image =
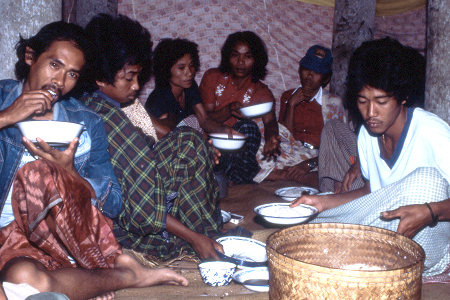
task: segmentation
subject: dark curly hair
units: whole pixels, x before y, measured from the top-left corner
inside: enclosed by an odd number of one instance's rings
[[[260,37],[253,32],[249,31],[243,31],[241,32],[236,32],[228,36],[221,50],[221,61],[219,67],[220,71],[224,73],[231,73],[230,57],[233,47],[239,42],[247,44],[250,50],[255,61],[251,74],[252,80],[253,82],[257,82],[264,79],[267,73],[266,66],[268,62],[268,57],[266,47],[264,43]]]
[[[26,39],[21,36],[15,47],[18,60],[15,65],[15,75],[18,80],[26,80],[30,71],[30,66],[25,61],[25,54],[27,46],[34,51],[34,59],[36,59],[50,47],[53,42],[58,41],[71,41],[79,49],[84,53],[85,63],[80,75],[80,81],[86,72],[87,66],[92,60],[94,56],[93,46],[89,41],[83,29],[79,26],[75,24],[59,21],[57,22],[50,23],[41,28],[37,34],[27,39]]]
[[[101,13],[92,18],[85,28],[86,33],[92,42],[95,44],[98,58],[93,68],[89,70],[91,75],[90,80],[90,88],[96,88],[95,81],[101,81],[113,85],[116,74],[127,64],[141,66],[142,70],[138,78],[140,86],[146,83],[149,79],[152,73],[152,45],[151,36],[148,30],[143,27],[140,23],[122,15],[115,17]]]
[[[187,54],[191,56],[196,72],[199,70],[200,65],[198,45],[195,43],[185,39],[172,39],[168,38],[166,39],[162,39],[155,48],[153,57],[155,82],[156,87],[168,87],[171,76],[171,69],[176,63],[180,59]]]
[[[348,70],[347,81],[346,104],[353,117],[357,123],[361,123],[361,117],[357,107],[357,100],[359,92],[366,86],[370,86],[374,88],[382,90],[391,95],[400,103],[405,100],[407,107],[423,104],[425,80],[425,61],[424,57],[411,47],[404,46],[394,39],[387,37],[386,38],[364,42],[353,54],[350,60]]]

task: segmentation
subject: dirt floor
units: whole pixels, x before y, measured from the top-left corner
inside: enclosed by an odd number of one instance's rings
[[[207,299],[211,298],[218,299],[242,300],[251,299],[269,299],[268,293],[261,293],[253,292],[234,282],[227,286],[221,287],[211,287],[204,284],[200,276],[197,266],[197,262],[191,259],[185,259],[181,261],[171,262],[170,267],[184,275],[190,282],[189,287],[161,286],[148,288],[120,290],[116,294],[116,299],[153,299],[157,300],[184,299]],[[259,219],[253,211],[253,208],[262,204],[274,202],[284,202],[274,195],[275,190],[282,187],[296,185],[295,183],[286,181],[278,181],[276,182],[264,182],[260,184],[244,185],[234,186],[229,189],[227,197],[222,199],[221,206],[223,210],[244,216],[244,220],[238,225],[240,226],[253,233],[252,238],[265,242],[268,236],[281,228],[267,223]],[[450,299],[450,284],[427,284],[422,286],[422,300],[433,300]],[[237,225],[229,223],[225,225],[225,229],[234,229]]]

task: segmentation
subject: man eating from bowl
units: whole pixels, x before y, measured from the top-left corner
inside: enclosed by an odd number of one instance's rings
[[[416,79],[412,72],[416,67],[409,54],[412,49],[404,46],[394,39],[387,38],[363,43],[355,52],[350,61],[347,82],[347,100],[353,111],[358,111],[364,123],[359,132],[358,139],[358,150],[362,175],[367,180],[362,188],[340,194],[303,196],[295,201],[292,206],[303,204],[314,205],[321,214],[312,222],[333,222],[369,225],[389,229],[412,238],[424,248],[426,256],[425,261],[424,276],[432,276],[446,272],[450,271],[450,222],[440,222],[450,220],[450,202],[449,198],[450,162],[447,151],[450,147],[450,128],[445,122],[435,115],[420,108],[413,108]]]
[[[64,293],[72,299],[85,299],[101,295],[111,299],[114,290],[130,287],[148,286],[163,282],[178,284],[188,284],[185,278],[169,270],[153,270],[142,267],[136,260],[123,253],[112,232],[112,222],[106,217],[116,217],[121,210],[121,191],[110,164],[104,127],[100,117],[73,98],[64,96],[74,89],[92,53],[92,46],[85,37],[83,29],[76,25],[63,22],[55,22],[45,26],[34,36],[28,39],[21,38],[16,47],[17,51],[16,76],[21,81],[7,80],[0,81],[0,191],[1,198],[0,233],[0,262],[1,276],[6,295],[15,284],[27,284],[33,293],[50,291]],[[57,120],[83,124],[86,129],[79,138],[74,138],[66,148],[51,148],[45,141],[38,138],[35,145],[21,134],[14,124],[24,120]],[[2,287],[0,289],[0,299],[5,298]],[[15,288],[18,292],[24,288]]]

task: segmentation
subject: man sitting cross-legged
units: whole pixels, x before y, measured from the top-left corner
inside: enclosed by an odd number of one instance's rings
[[[148,79],[151,68],[151,54],[152,44],[150,34],[138,23],[124,16],[113,17],[102,14],[93,18],[86,27],[87,32],[99,51],[99,58],[92,73],[96,91],[81,98],[84,103],[101,115],[104,121],[109,144],[108,148],[114,170],[122,189],[124,210],[114,221],[114,234],[122,246],[165,259],[176,256],[183,249],[196,252],[200,258],[217,258],[216,250],[222,251],[222,246],[213,239],[219,232],[220,209],[217,200],[218,191],[213,174],[214,161],[212,148],[205,144],[203,137],[193,129],[186,127],[179,127],[168,134],[157,143],[134,125],[122,110],[120,105],[126,105],[135,100],[141,85]]]
[[[60,292],[73,299],[86,299],[101,295],[108,299],[113,296],[112,291],[129,287],[141,287],[164,283],[187,285],[187,279],[168,269],[153,270],[145,268],[129,255],[123,254],[112,232],[112,222],[105,216],[114,217],[122,210],[121,191],[109,160],[106,137],[101,117],[73,98],[64,96],[74,89],[92,53],[92,44],[88,42],[81,27],[63,22],[56,22],[45,26],[34,36],[28,39],[21,38],[17,46],[18,61],[16,65],[16,75],[20,81],[4,80],[0,82],[0,181],[1,206],[0,225],[0,266],[2,283],[27,284],[36,292]],[[66,147],[52,147],[41,139],[37,139],[37,146],[23,136],[13,124],[28,119],[39,120],[53,120],[75,122],[84,125],[86,130]],[[0,300],[8,295],[8,289],[0,292]]]
[[[294,202],[292,207],[302,203],[316,206],[321,214],[312,222],[336,222],[369,225],[393,230],[412,238],[422,246],[426,253],[424,276],[432,276],[446,272],[449,281],[450,259],[450,202],[449,198],[450,162],[447,149],[450,149],[450,129],[448,124],[435,115],[420,108],[413,108],[416,79],[412,72],[416,67],[409,54],[412,50],[389,38],[363,43],[355,52],[350,60],[347,84],[347,97],[349,104],[359,111],[363,124],[358,135],[358,150],[362,174],[367,180],[364,187],[345,193],[319,196],[315,195],[303,196]]]

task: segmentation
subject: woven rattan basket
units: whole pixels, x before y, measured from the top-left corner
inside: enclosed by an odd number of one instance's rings
[[[376,299],[421,299],[421,281],[425,254],[422,248],[415,242],[394,232],[374,227],[357,225],[330,223],[321,224],[308,224],[290,227],[274,233],[269,236],[266,244],[270,277],[270,288],[269,293],[270,299],[276,300],[285,299]]]

